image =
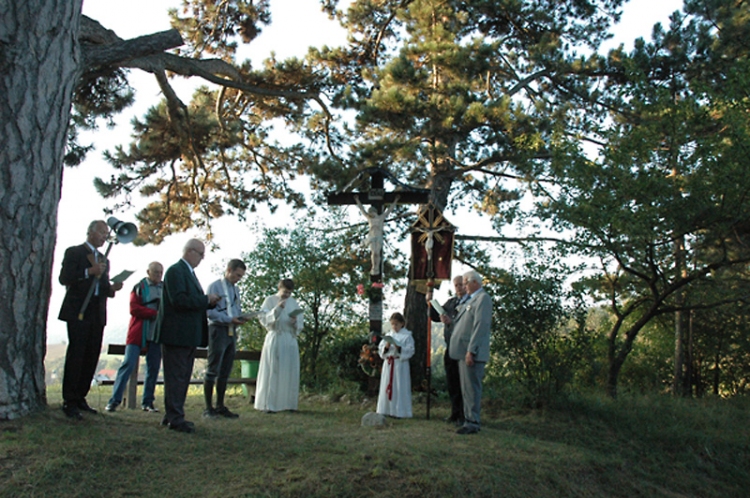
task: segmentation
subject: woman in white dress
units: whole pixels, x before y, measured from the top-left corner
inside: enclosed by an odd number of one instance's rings
[[[405,319],[401,313],[394,313],[390,318],[392,331],[387,334],[379,344],[379,354],[384,360],[381,376],[379,396],[377,406],[377,413],[398,418],[412,418],[411,384],[409,366],[409,359],[413,356],[415,349],[414,342],[411,331],[405,329]]]
[[[291,295],[295,286],[291,279],[283,279],[279,282],[277,294],[267,297],[264,301],[259,316],[260,321],[267,331],[262,350],[258,373],[254,409],[266,412],[273,412],[287,410],[296,410],[298,406],[300,367],[297,336],[303,327],[303,317],[299,305]]]

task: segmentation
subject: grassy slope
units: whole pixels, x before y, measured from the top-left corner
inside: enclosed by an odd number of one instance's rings
[[[481,434],[461,437],[440,420],[448,413],[443,403],[433,403],[432,420],[425,420],[425,405],[415,405],[415,419],[390,421],[388,428],[360,428],[360,418],[372,405],[349,404],[312,396],[303,400],[297,413],[264,414],[254,411],[240,396],[229,399],[230,408],[242,414],[239,420],[205,420],[200,417],[201,397],[195,389],[189,398],[187,416],[196,423],[197,434],[178,434],[159,426],[160,415],[126,410],[87,417],[84,422],[67,421],[59,407],[59,393],[50,393],[50,410],[18,421],[0,423],[0,495],[5,496],[388,496],[621,497],[644,496],[745,497],[750,486],[750,435],[747,426],[748,401],[692,401],[638,398],[614,401],[585,399],[558,411],[518,413],[498,412],[488,402]],[[107,396],[89,396],[95,406]]]

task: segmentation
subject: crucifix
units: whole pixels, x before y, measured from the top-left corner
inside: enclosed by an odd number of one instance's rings
[[[327,204],[332,205],[357,205],[361,212],[368,219],[369,231],[367,240],[371,250],[371,260],[370,279],[373,290],[383,288],[383,262],[382,253],[384,226],[386,216],[391,213],[397,204],[424,204],[428,202],[430,190],[413,187],[403,184],[392,174],[383,168],[373,167],[360,171],[355,178],[344,187],[343,192],[327,193]],[[382,336],[382,292],[370,292],[369,309],[369,321],[371,341],[375,342]],[[385,190],[385,178],[396,185],[396,190],[390,193]],[[361,189],[367,176],[371,179],[368,189]],[[365,205],[370,205],[369,209],[365,210]],[[357,192],[354,188],[361,188]]]

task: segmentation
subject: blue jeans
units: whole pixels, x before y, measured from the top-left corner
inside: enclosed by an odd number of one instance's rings
[[[126,345],[124,358],[122,363],[118,370],[113,389],[113,393],[108,403],[117,406],[122,402],[125,387],[133,370],[139,361],[141,348],[136,345]],[[146,365],[146,371],[142,401],[142,406],[149,406],[153,404],[154,400],[154,392],[157,379],[160,368],[161,358],[161,349],[159,345],[152,342],[147,342]]]

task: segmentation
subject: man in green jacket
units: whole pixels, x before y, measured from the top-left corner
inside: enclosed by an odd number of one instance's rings
[[[193,271],[201,262],[205,253],[204,243],[197,239],[190,239],[184,247],[182,259],[168,269],[164,277],[163,294],[157,317],[155,333],[155,342],[161,344],[164,370],[164,398],[165,414],[161,424],[179,432],[191,433],[195,431],[193,423],[185,420],[184,405],[193,368],[196,347],[207,345],[208,331],[206,310],[214,307],[220,299],[220,295],[212,294],[206,295]]]

